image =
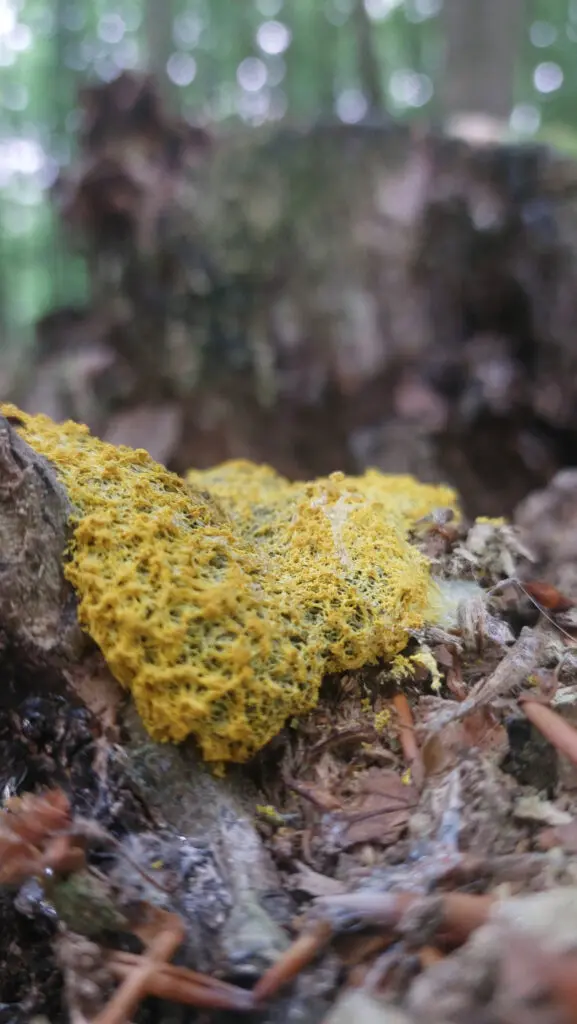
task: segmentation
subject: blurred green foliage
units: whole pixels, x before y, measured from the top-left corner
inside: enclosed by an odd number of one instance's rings
[[[191,121],[205,123],[240,121],[252,125],[289,118],[304,121],[325,115],[352,122],[386,111],[401,118],[439,118],[438,89],[443,69],[443,0],[0,0],[0,342],[4,348],[28,335],[36,318],[54,306],[81,301],[87,289],[83,262],[70,253],[48,198],[48,188],[73,155],[77,115],[74,106],[78,84],[87,80],[109,80],[123,69],[150,67],[162,73],[168,97]],[[515,137],[538,137],[577,155],[577,131],[574,125],[574,68],[577,58],[577,0],[526,0],[525,20],[516,56],[516,101],[509,124]]]

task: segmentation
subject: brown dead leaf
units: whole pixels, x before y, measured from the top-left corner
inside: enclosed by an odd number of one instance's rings
[[[65,671],[65,677],[68,684],[99,722],[104,733],[111,733],[115,729],[118,711],[125,694],[120,685],[111,674],[101,654],[97,653],[88,657],[71,669]]]
[[[341,808],[341,801],[334,797],[329,790],[320,785],[304,782],[291,778],[287,775],[284,780],[287,786],[300,796],[311,803],[322,811],[333,811]]]
[[[400,837],[408,821],[412,809],[416,806],[418,798],[416,788],[403,782],[393,770],[373,768],[366,772],[360,780],[357,789],[357,795],[348,805],[344,811],[333,816],[333,821],[338,821],[343,826],[338,843],[345,849],[358,843],[373,842],[385,846],[391,845]]]
[[[432,649],[434,657],[439,667],[448,670],[452,669],[454,664],[454,655],[453,653],[446,644],[438,644]]]
[[[70,802],[62,790],[48,790],[41,794],[27,793],[20,797],[12,797],[6,802],[4,812],[0,819],[3,834],[7,832],[30,844],[35,847],[39,847],[46,836],[70,827],[71,819]]]
[[[500,984],[502,992],[501,1001],[507,1012],[507,1020],[544,1020],[542,1009],[540,1014],[535,1012],[535,1003],[544,1009],[550,1002],[550,1011],[544,1019],[559,1019],[559,1010],[566,1024],[577,1024],[577,984],[575,971],[577,963],[574,953],[554,953],[529,935],[511,929],[503,945],[503,955],[500,968],[501,979]]]
[[[298,890],[314,897],[337,895],[346,892],[346,886],[341,882],[335,879],[315,871],[303,862],[297,861],[295,864],[298,870],[290,879],[291,888]]]
[[[555,587],[547,582],[534,580],[536,581],[524,581],[522,587],[525,591],[531,597],[542,607],[550,611],[557,612],[566,611],[576,606],[575,602],[571,599],[567,597]]]
[[[427,777],[449,770],[456,764],[462,754],[475,748],[487,751],[501,748],[506,751],[508,743],[506,729],[496,721],[489,707],[482,707],[472,712],[463,720],[450,722],[441,733],[434,733],[427,737],[422,748],[422,756]]]
[[[538,840],[538,844],[541,849],[547,850],[559,846],[569,853],[577,853],[577,818],[570,822],[543,830],[539,835]]]
[[[350,969],[355,968],[362,964],[367,968],[373,963],[377,954],[392,944],[391,936],[385,932],[380,934],[362,933],[343,935],[335,942],[335,947],[338,953],[339,959],[344,966]],[[360,976],[358,981],[362,983]],[[349,974],[349,982],[351,981]]]
[[[39,876],[46,865],[52,866],[52,854],[61,860],[63,852],[67,856],[68,848],[64,851],[59,841],[63,839],[67,848],[69,838],[57,835],[71,826],[71,809],[67,796],[60,790],[50,790],[40,794],[27,793],[20,797],[11,797],[0,815],[0,884],[19,884],[29,877]],[[51,852],[46,863],[43,859],[47,847],[52,841]],[[55,834],[58,847],[53,844]]]

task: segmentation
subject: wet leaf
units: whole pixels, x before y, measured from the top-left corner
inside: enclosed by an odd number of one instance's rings
[[[372,842],[387,846],[396,841],[401,835],[417,802],[417,791],[414,786],[405,784],[395,772],[385,769],[371,769],[363,777],[359,784],[358,795],[341,814],[334,815],[333,819],[342,823],[342,831],[340,835],[340,845],[345,848],[361,843]]]
[[[575,602],[563,594],[555,587],[547,582],[539,581],[523,582],[523,589],[540,605],[547,610],[557,612],[567,611],[575,606]]]
[[[489,707],[481,707],[462,720],[449,723],[442,732],[431,734],[424,742],[422,752],[426,775],[429,776],[449,770],[457,763],[462,755],[473,748],[484,750],[496,750],[501,748],[506,751],[508,743],[505,728],[496,721]]]

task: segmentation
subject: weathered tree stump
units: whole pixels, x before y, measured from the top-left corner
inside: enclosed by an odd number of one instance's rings
[[[164,114],[151,82],[126,74],[112,84],[86,90],[79,162],[59,187],[60,210],[88,261],[92,295],[87,310],[54,311],[39,326],[40,363],[33,388],[26,386],[26,408],[85,421],[99,434],[142,445],[178,470],[242,455],[269,462],[290,476],[311,476],[337,468],[354,472],[367,464],[457,484],[468,508],[488,514],[511,511],[517,501],[570,460],[576,437],[575,354],[577,215],[574,166],[544,149],[525,146],[475,146],[431,134],[418,136],[402,126],[317,124],[303,131],[281,128],[214,138]]]

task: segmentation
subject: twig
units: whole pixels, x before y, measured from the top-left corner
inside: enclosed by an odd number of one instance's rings
[[[425,775],[422,757],[417,744],[412,712],[405,693],[397,693],[393,698],[393,704],[398,716],[400,725],[399,736],[405,761],[411,772],[411,778],[418,790],[422,789]]]
[[[392,794],[385,799],[392,801],[393,806],[377,808],[369,811],[361,811],[354,813],[349,813],[345,810],[341,812],[335,812],[334,819],[338,821],[342,821],[347,825],[391,814],[398,814],[399,810],[405,810],[409,811],[414,810],[419,806],[417,802],[409,804],[400,797]]]
[[[341,921],[345,929],[349,921],[364,923],[390,929],[396,928],[405,912],[414,905],[421,896],[417,893],[407,892],[385,893],[354,892],[340,895],[318,897],[315,901],[315,907],[338,921],[334,931],[339,931]]]
[[[132,969],[105,1008],[94,1020],[92,1024],[124,1024],[132,1018],[140,1003],[150,991],[150,985],[159,965],[167,962],[174,954],[185,937],[184,925],[177,915],[167,913],[163,915],[165,924],[151,941],[136,967]]]
[[[341,810],[342,806],[341,802],[328,793],[317,791],[313,785],[309,786],[296,780],[285,773],[283,775],[283,781],[286,786],[298,795],[312,804],[320,810],[324,812],[329,812]]]
[[[555,711],[550,707],[532,699],[526,695],[522,695],[519,702],[522,709],[528,719],[555,748],[569,758],[573,764],[577,766],[577,731],[570,725]]]
[[[396,893],[355,893],[338,896],[322,897],[316,900],[316,906],[330,914],[343,916],[344,920],[354,921],[392,930],[397,929],[407,911],[412,910],[420,903],[440,901],[439,930],[450,936],[451,940],[459,943],[465,941],[473,931],[486,922],[497,899],[489,895],[482,895],[454,892],[431,896],[423,896],[418,893],[400,891]]]
[[[181,969],[179,973],[173,973],[160,966],[146,979],[146,995],[200,1008],[240,1011],[249,1011],[254,1009],[254,998],[251,992],[236,986],[228,986],[208,976],[197,975],[199,980],[194,980],[195,972]],[[117,979],[122,981],[131,977],[135,969],[134,965],[119,962],[114,955],[108,962],[108,967]]]
[[[181,980],[187,980],[196,984],[232,994],[240,991],[246,994],[247,990],[209,975],[203,974],[182,966],[167,963],[158,966],[156,975]],[[110,950],[108,963],[113,970],[122,969],[127,971],[140,963],[142,956],[126,951]]]
[[[379,736],[377,729],[373,727],[357,726],[334,731],[329,735],[311,745],[308,752],[311,755],[316,755],[328,748],[332,749],[355,740],[359,744],[375,741]]]
[[[461,720],[474,711],[496,699],[521,687],[527,678],[534,670],[547,643],[547,632],[538,628],[524,627],[517,640],[490,676],[480,682],[470,693],[466,699],[435,715],[425,726],[425,734],[429,737],[440,732],[450,723]]]
[[[329,942],[333,934],[332,924],[326,920],[318,920],[311,927],[302,933],[276,963],[266,971],[254,988],[253,995],[257,1003],[261,1003],[291,981],[310,963],[314,960]]]

